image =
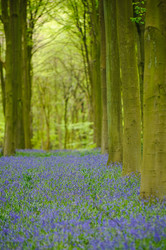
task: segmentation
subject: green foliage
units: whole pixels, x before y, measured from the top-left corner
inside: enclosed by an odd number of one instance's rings
[[[145,23],[145,20],[146,8],[144,7],[145,3],[144,1],[138,1],[140,2],[135,2],[133,3],[134,9],[134,17],[132,17],[130,18],[132,22],[143,24]]]
[[[67,105],[66,109],[67,115],[66,119],[67,135],[67,148],[72,149],[90,147],[95,147],[92,143],[93,139],[93,124],[88,121],[89,111],[89,102],[88,95],[89,87],[86,82],[84,67],[81,50],[80,38],[77,33],[77,29],[74,24],[71,15],[71,11],[68,13],[65,5],[64,9],[59,9],[58,14],[57,21],[53,20],[49,20],[41,26],[39,25],[34,35],[36,39],[36,48],[35,55],[33,58],[34,85],[32,99],[33,125],[33,133],[32,144],[34,148],[48,149],[46,147],[48,136],[47,129],[49,129],[50,148],[53,149],[57,148],[61,149],[64,148],[65,134],[65,111],[66,99],[67,101]],[[61,24],[60,17],[58,16],[63,16],[64,18]]]

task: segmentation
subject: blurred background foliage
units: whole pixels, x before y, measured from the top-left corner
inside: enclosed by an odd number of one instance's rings
[[[63,1],[43,1],[39,4],[38,15],[34,23],[32,46],[32,88],[31,113],[32,125],[31,129],[32,137],[31,142],[33,148],[48,150],[53,149],[65,149],[92,148],[96,145],[93,142],[93,122],[90,120],[88,90],[82,54],[80,37],[74,19],[73,14],[71,10],[70,1],[63,3]],[[2,107],[2,98],[0,98],[0,148],[3,144],[4,134],[4,117]],[[1,26],[1,57],[5,58],[5,41],[2,23]],[[36,5],[35,1],[31,0],[30,13],[36,10]],[[80,6],[79,12],[82,7]]]

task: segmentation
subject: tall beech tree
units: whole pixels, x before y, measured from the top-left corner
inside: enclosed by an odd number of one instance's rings
[[[24,141],[23,137],[22,114],[22,103],[21,80],[21,31],[20,12],[21,14],[20,7],[20,1],[15,0],[11,1],[1,0],[2,14],[2,20],[4,25],[6,44],[6,69],[5,92],[5,130],[4,151],[4,155],[10,155],[14,154],[16,146],[18,148],[23,147]]]
[[[136,24],[137,30],[137,42],[138,60],[139,77],[140,87],[140,91],[141,109],[141,113],[142,131],[143,129],[143,89],[144,71],[144,37],[145,23],[146,5],[146,1],[138,0],[133,0],[134,13],[134,17],[131,17],[131,20]]]
[[[13,154],[14,154],[15,150],[14,143],[14,133],[13,114],[13,93],[11,75],[11,62],[10,64],[11,58],[11,52],[12,48],[11,37],[11,22],[9,18],[8,7],[9,9],[9,2],[5,0],[1,0],[2,16],[2,21],[4,26],[6,45],[6,71],[5,90],[5,141],[3,150],[4,155]]]
[[[101,143],[102,123],[102,114],[101,95],[101,91],[100,70],[100,39],[99,18],[99,9],[97,3],[96,5],[96,0],[91,0],[91,22],[90,26],[91,30],[91,58],[91,67],[92,81],[93,89],[92,87],[93,93],[92,91],[93,99],[94,120],[94,124],[95,142],[97,147],[101,147]]]
[[[141,174],[141,197],[146,198],[153,196],[163,199],[166,195],[166,1],[147,0],[147,10],[145,28],[145,61],[144,84],[144,137],[143,160],[143,164]]]
[[[107,61],[106,59],[107,85],[107,98],[108,120],[108,132],[109,150],[109,154],[108,165],[111,161],[114,162],[122,162],[122,119],[121,98],[121,94],[120,71],[119,55],[118,46],[117,32],[116,13],[116,2],[114,1],[104,0],[105,14],[106,36],[106,55]]]
[[[24,132],[25,148],[31,148],[31,84],[31,69],[32,49],[32,33],[29,41],[29,36],[27,30],[27,0],[22,0],[21,3],[21,10],[22,16],[21,14],[22,34],[22,86],[23,106],[23,118]]]
[[[101,145],[101,151],[104,155],[104,153],[108,153],[108,127],[107,108],[107,94],[106,75],[106,43],[105,30],[104,11],[104,2],[105,1],[101,0],[99,2],[99,7],[100,25],[100,73],[101,81],[102,107],[102,126]]]
[[[133,172],[140,171],[141,159],[141,123],[140,100],[140,93],[138,75],[138,69],[136,57],[135,34],[135,24],[131,22],[130,17],[133,17],[133,12],[132,1],[126,0],[123,1],[119,0],[117,1],[118,19],[118,26],[119,48],[120,58],[121,74],[123,97],[124,122],[123,139],[123,175],[129,174]]]
[[[12,79],[13,89],[14,107],[14,122],[15,124],[14,129],[15,143],[15,147],[18,149],[23,149],[25,144],[24,143],[24,138],[23,117],[23,108],[22,87],[22,71],[23,73],[22,66],[22,34],[21,19],[22,7],[21,5],[23,0],[19,0],[15,1],[8,1],[10,2],[12,29],[12,45],[13,43],[12,54],[13,54],[11,63],[12,67]]]
[[[23,32],[22,41],[22,49],[23,55],[22,59],[23,65],[23,107],[24,112],[23,115],[24,126],[25,144],[25,148],[31,148],[32,126],[31,106],[32,90],[32,81],[33,73],[32,60],[34,45],[34,38],[33,40],[34,30],[38,20],[43,16],[46,11],[46,6],[49,2],[50,1],[38,0],[40,1],[26,0],[22,0],[22,34]]]

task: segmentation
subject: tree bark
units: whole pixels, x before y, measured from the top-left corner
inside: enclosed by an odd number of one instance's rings
[[[101,143],[102,119],[101,97],[101,91],[100,72],[100,48],[99,29],[98,10],[96,5],[96,1],[92,0],[91,0],[92,4],[91,23],[91,35],[92,39],[91,48],[91,59],[92,89],[93,106],[94,116],[94,126],[95,142],[97,147],[101,147]]]
[[[1,84],[2,98],[3,111],[4,117],[5,115],[5,82],[3,70],[3,64],[4,64],[1,60],[0,62],[0,74]],[[1,47],[0,49],[1,51]]]
[[[23,86],[22,90],[23,98],[23,116],[24,130],[25,144],[25,148],[29,149],[30,147],[31,149],[31,83],[30,68],[31,56],[29,59],[28,48],[28,43],[27,39],[28,39],[27,29],[27,25],[26,21],[27,17],[27,0],[22,0],[22,45],[22,61],[23,69],[22,67],[23,73],[22,78]]]
[[[108,153],[108,127],[107,108],[107,95],[106,76],[106,42],[105,31],[104,12],[104,4],[103,0],[100,0],[99,3],[100,24],[100,68],[101,84],[102,102],[102,126],[101,145],[101,150],[102,154]]]
[[[135,32],[135,25],[130,19],[133,15],[132,1],[126,0],[117,0],[118,20],[118,26],[119,48],[120,55],[121,75],[122,82],[123,100],[124,120],[123,143],[123,175],[127,175],[135,172],[140,171],[141,161],[141,122],[140,99],[140,92],[138,76],[138,68],[136,59]]]
[[[21,1],[23,0],[11,0],[10,3],[11,26],[12,32],[11,37],[12,35],[12,59],[11,63],[12,67],[12,77],[13,93],[13,97],[14,119],[14,128],[15,144],[16,148],[21,149],[25,148],[24,147],[24,138],[23,119],[23,115],[22,94],[22,63],[21,59],[22,49],[22,42],[21,37],[22,39],[21,18]]]
[[[65,100],[64,115],[64,127],[65,131],[64,142],[64,149],[67,149],[68,135],[68,116],[67,112],[68,106],[68,100],[69,100],[66,96]]]
[[[5,32],[6,48],[6,72],[5,101],[5,132],[4,145],[3,152],[4,156],[12,155],[15,153],[14,134],[14,125],[13,121],[14,117],[13,102],[13,95],[12,74],[11,62],[12,58],[12,47],[11,26],[11,18],[8,12],[9,5],[9,1],[3,0],[1,0],[2,14],[2,18]]]
[[[119,54],[118,50],[117,27],[116,18],[117,20],[116,13],[116,2],[114,1],[105,0],[105,13],[106,35],[106,56],[107,60],[106,62],[107,68],[106,66],[107,74],[107,102],[108,124],[108,133],[109,153],[108,164],[111,162],[122,162],[122,119],[121,96],[121,92],[120,71]]]
[[[4,151],[4,155],[10,155],[14,154],[16,148],[24,148],[24,133],[23,129],[22,96],[22,91],[21,76],[22,72],[21,63],[21,33],[20,0],[7,1],[1,0],[2,8],[2,18],[4,26],[6,43],[6,71],[5,94],[5,130]]]
[[[144,137],[143,160],[143,165],[141,171],[141,189],[140,193],[142,198],[150,198],[157,197],[163,200],[166,196],[166,1],[161,1],[159,2],[155,0],[147,0],[147,11],[145,29],[145,61],[144,84]]]
[[[141,109],[141,114],[142,128],[143,131],[143,90],[144,74],[144,35],[145,25],[143,24],[138,24],[137,26],[139,41],[139,52],[138,52],[139,54],[138,59],[139,57],[138,65],[139,69],[139,73],[140,89],[140,93]]]

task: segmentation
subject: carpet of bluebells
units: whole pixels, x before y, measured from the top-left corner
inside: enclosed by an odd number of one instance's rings
[[[100,155],[99,150],[83,151],[55,151],[49,152],[30,150],[26,151],[17,151],[16,157],[0,157],[0,249],[103,249],[166,249],[166,208],[164,202],[144,202],[139,199],[140,180],[140,176],[134,175],[125,178],[121,176],[122,165],[116,164],[106,166],[108,155]]]

